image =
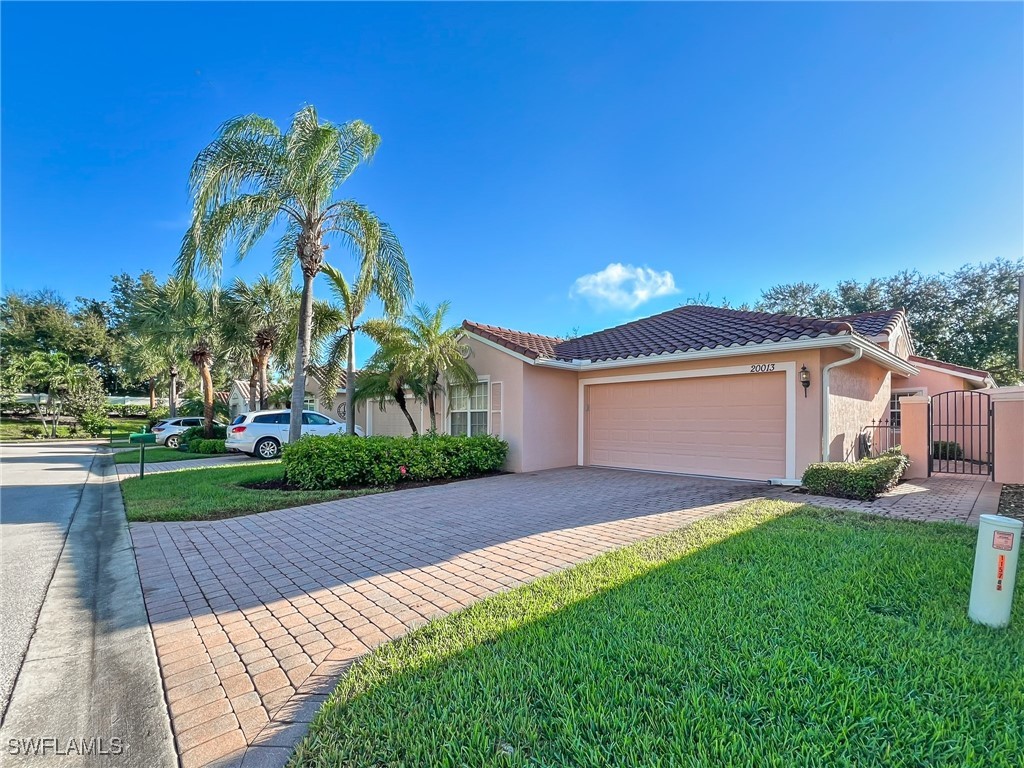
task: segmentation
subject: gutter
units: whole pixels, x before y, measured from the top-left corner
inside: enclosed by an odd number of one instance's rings
[[[863,346],[858,346],[853,355],[826,365],[822,370],[822,461],[829,461],[830,406],[830,374],[833,369],[851,364],[860,360],[864,354]]]

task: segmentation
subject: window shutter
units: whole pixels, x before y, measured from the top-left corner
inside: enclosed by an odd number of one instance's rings
[[[491,412],[490,415],[490,433],[502,438],[502,382],[491,382],[490,401]]]

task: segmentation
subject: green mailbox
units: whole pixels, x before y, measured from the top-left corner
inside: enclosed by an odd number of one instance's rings
[[[139,433],[129,433],[129,443],[134,444],[136,443],[140,445],[139,475],[140,479],[144,477],[145,463],[145,448],[147,444],[155,444],[156,440],[156,434],[149,432],[143,432]]]

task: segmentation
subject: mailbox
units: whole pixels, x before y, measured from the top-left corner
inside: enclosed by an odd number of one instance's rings
[[[129,443],[148,444],[155,444],[156,440],[156,433],[144,432],[142,433],[129,433]]]
[[[1022,529],[1024,525],[1021,521],[1001,516],[985,514],[980,516],[973,577],[968,616],[973,621],[995,628],[1006,627],[1009,623],[1014,590]]]

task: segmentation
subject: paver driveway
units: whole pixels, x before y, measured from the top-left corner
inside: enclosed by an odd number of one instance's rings
[[[377,495],[213,522],[133,525],[131,529],[179,752],[184,768],[200,765],[281,765],[345,667],[373,647],[480,598],[632,542],[671,530],[754,497],[777,496],[917,519],[970,519],[985,484],[965,486],[962,479],[936,479],[914,486],[916,491],[867,505],[796,495],[760,484],[588,468],[575,468],[499,477]]]

